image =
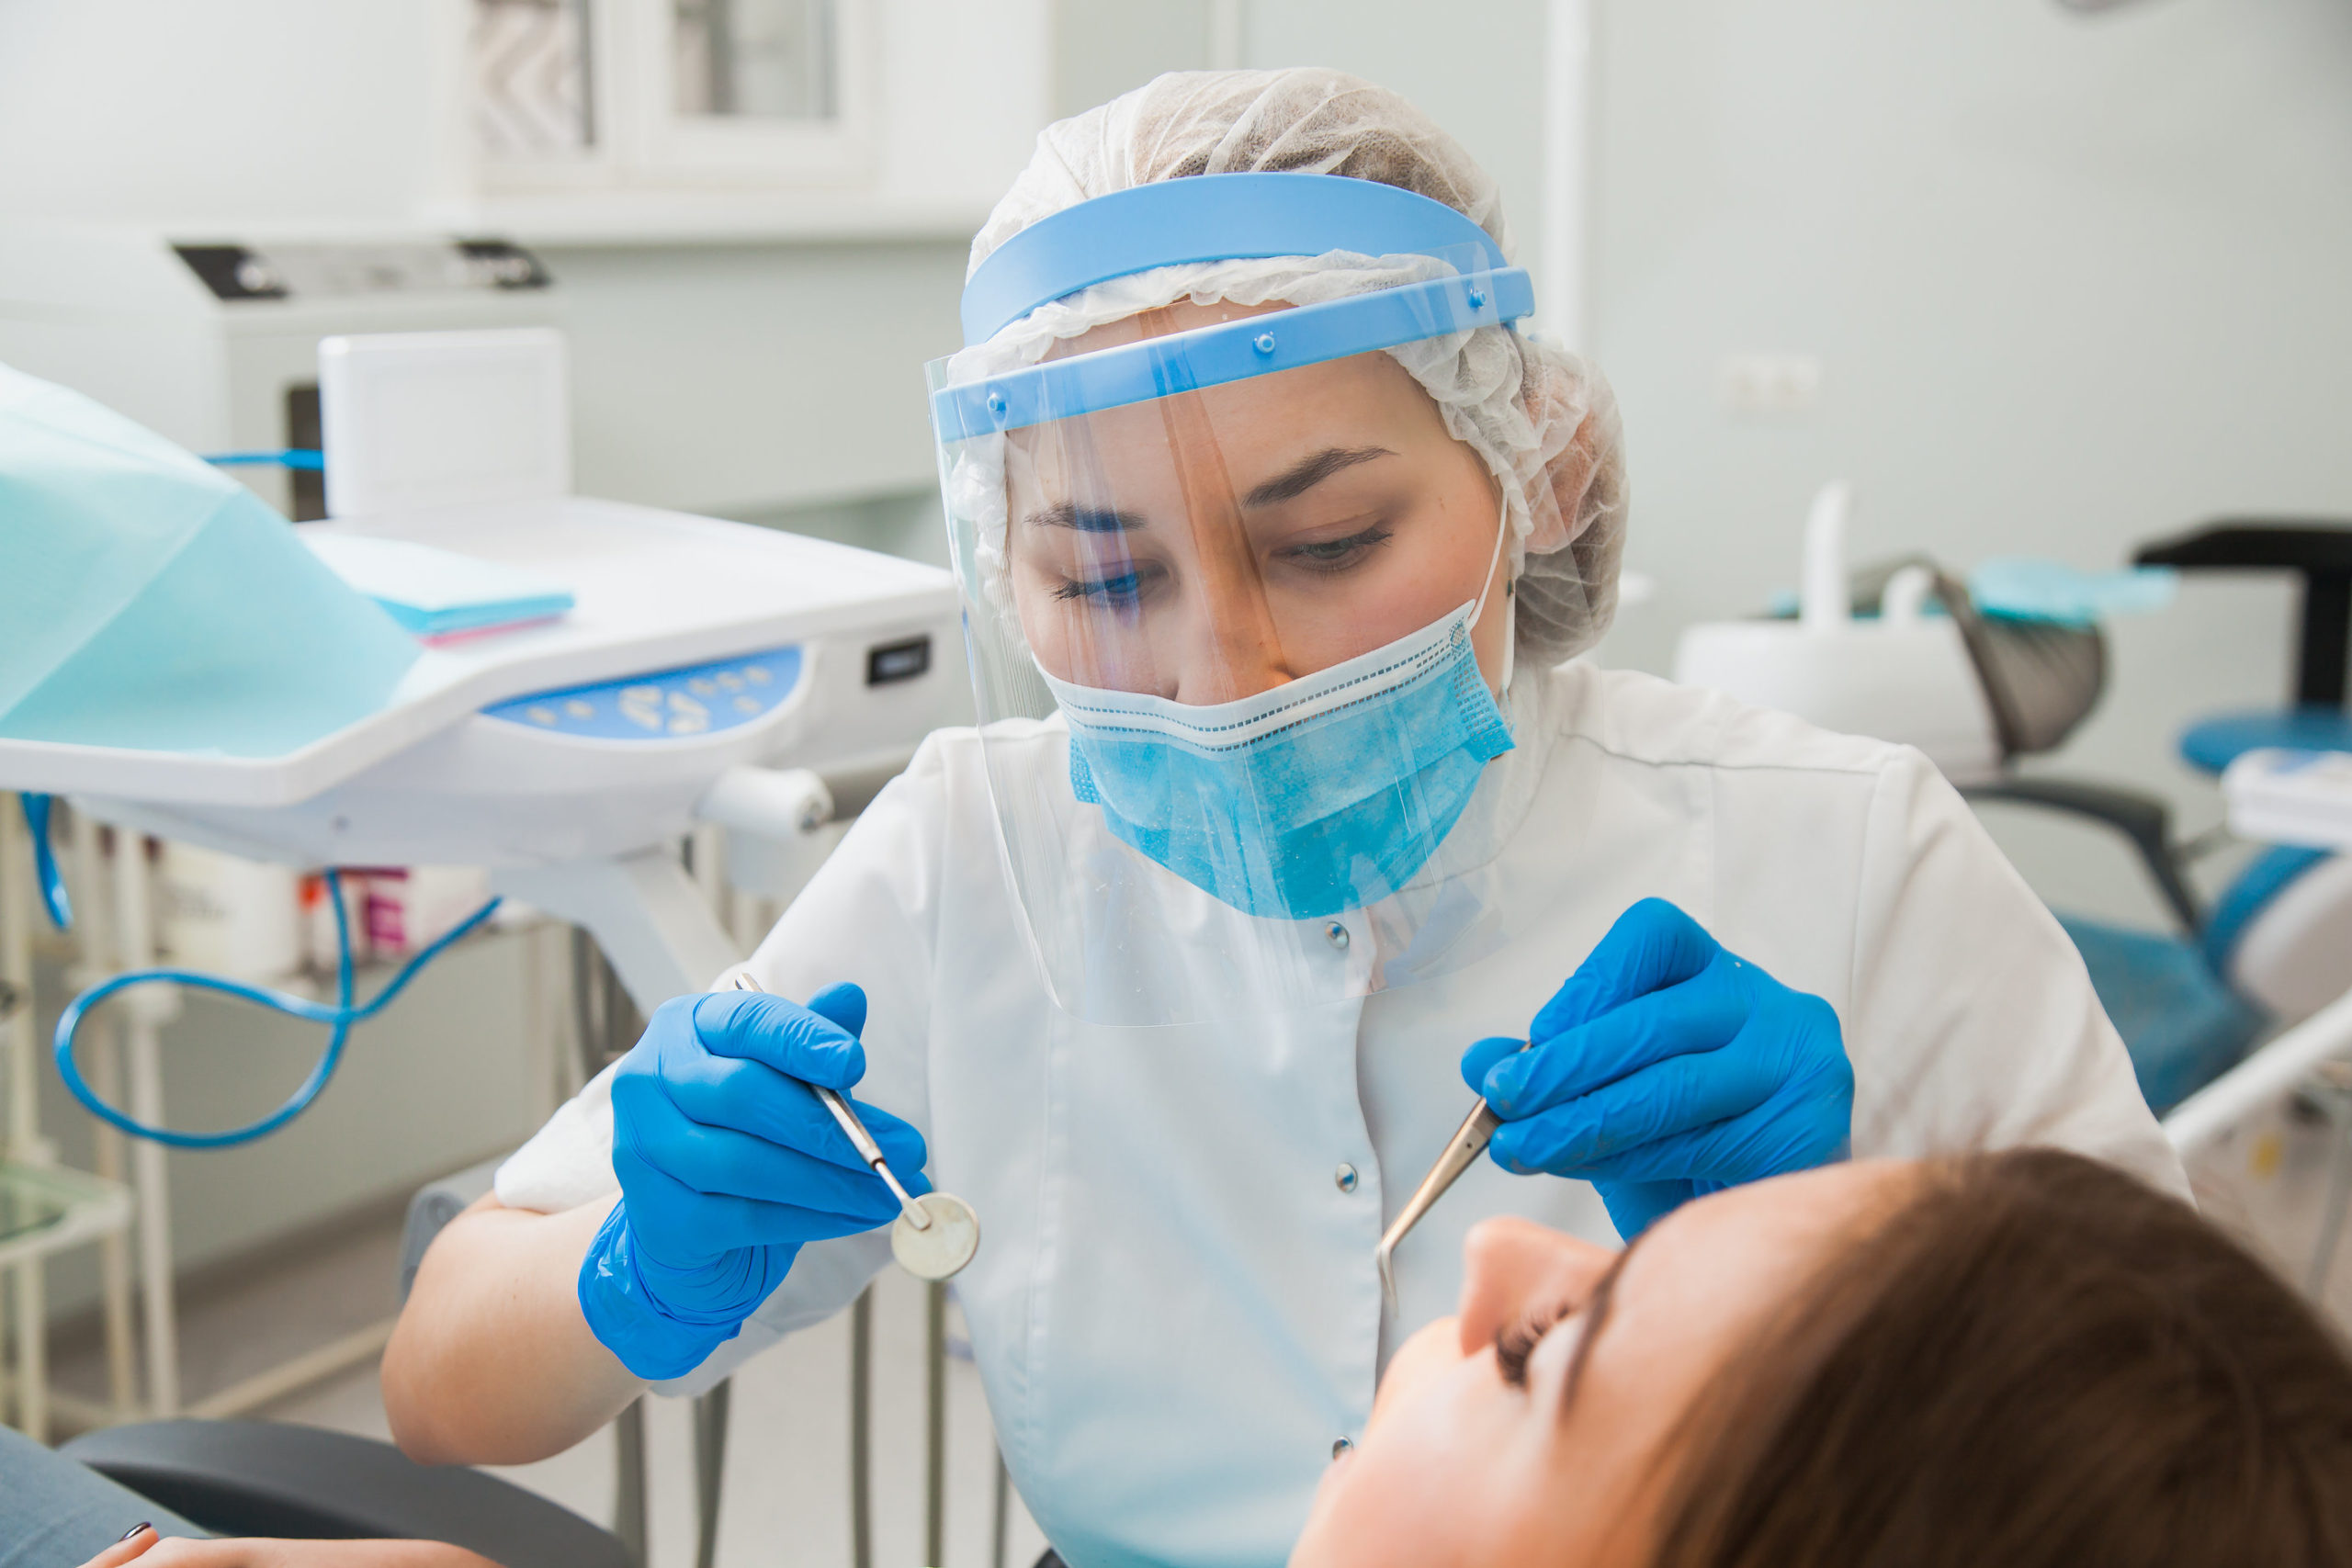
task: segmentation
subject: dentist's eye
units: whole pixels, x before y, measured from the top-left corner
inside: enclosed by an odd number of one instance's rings
[[[1550,1308],[1528,1313],[1498,1331],[1494,1341],[1498,1371],[1506,1384],[1523,1391],[1526,1387],[1527,1364],[1534,1350],[1550,1331],[1576,1311],[1580,1303],[1565,1301]]]
[[[1376,525],[1354,534],[1336,539],[1295,545],[1281,553],[1308,570],[1320,572],[1341,572],[1358,564],[1392,537],[1394,533],[1385,525]]]
[[[1054,591],[1056,600],[1076,602],[1113,609],[1126,610],[1135,608],[1159,575],[1159,571],[1140,566],[1111,576],[1085,579],[1066,577]]]

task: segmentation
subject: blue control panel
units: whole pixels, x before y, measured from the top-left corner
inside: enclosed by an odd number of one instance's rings
[[[724,731],[751,723],[781,705],[797,686],[804,667],[800,648],[790,646],[723,661],[650,673],[623,680],[542,693],[502,702],[481,710],[485,716],[531,728],[585,738],[628,740],[668,739]]]

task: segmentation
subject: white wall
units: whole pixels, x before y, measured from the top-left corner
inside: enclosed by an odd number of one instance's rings
[[[434,197],[433,81],[437,0],[220,0],[194,6],[173,0],[9,0],[0,6],[0,214],[110,222],[398,222]]]
[[[2338,0],[2159,0],[2093,19],[2044,1],[1618,0],[1602,7],[1597,348],[1622,396],[1634,477],[1629,563],[1657,576],[1660,600],[1627,615],[1609,658],[1662,670],[1681,624],[1754,610],[1775,585],[1793,586],[1798,528],[1810,491],[1834,474],[1857,481],[1857,552],[1923,547],[1962,567],[1996,552],[2053,556],[2088,568],[2120,564],[2134,543],[2232,509],[2352,516],[2352,444],[2345,438],[2352,327],[2352,8]],[[2217,705],[2279,700],[2293,626],[2280,585],[2190,583],[2173,612],[2117,627],[2109,699],[2057,762],[2165,784],[2201,823],[2219,816],[2212,794],[2170,759],[2170,739],[2185,716]],[[1818,355],[1826,375],[1815,412],[1778,421],[1729,415],[1715,400],[1720,358],[1758,350]],[[2151,907],[2115,858],[2039,830],[2011,848],[2049,897],[2146,918]]]
[[[1243,41],[1246,62],[1255,68],[1326,64],[1400,92],[1453,136],[1499,184],[1519,263],[1540,277],[1544,275],[1539,243],[1543,171],[1541,141],[1546,10],[1544,0],[1485,0],[1474,6],[1428,4],[1426,0],[1251,0],[1245,11]]]
[[[957,311],[968,242],[959,238],[918,243],[542,248],[563,295],[571,350],[576,483],[582,492],[730,515],[770,513],[783,507],[937,487],[921,366],[960,344]]]
[[[1476,6],[1443,6],[1429,0],[1242,0],[1242,64],[1260,69],[1317,64],[1346,71],[1404,94],[1457,139],[1500,184],[1520,260],[1539,276],[1544,0],[1491,0]],[[1060,0],[1057,7],[1055,113],[1071,115],[1169,71],[1204,69],[1209,64],[1210,6],[1205,0],[1176,0],[1140,7],[1129,0]]]

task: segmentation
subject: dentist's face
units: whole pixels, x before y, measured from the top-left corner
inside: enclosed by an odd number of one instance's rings
[[[1011,580],[1025,638],[1044,668],[1061,680],[1204,705],[1242,698],[1396,641],[1487,593],[1472,643],[1490,685],[1500,678],[1508,556],[1497,554],[1502,497],[1479,456],[1451,435],[1430,395],[1386,353],[1370,353],[1017,431],[1007,439]],[[1253,315],[1279,331],[1281,309],[1180,304],[1097,329],[1068,345],[1078,354]]]
[[[1361,1444],[1330,1466],[1291,1568],[1422,1568],[1642,1564],[1650,1558],[1660,1501],[1675,1472],[1674,1428],[1714,1375],[1730,1365],[1776,1307],[1901,1191],[1911,1168],[1896,1162],[1854,1162],[1744,1187],[1685,1204],[1622,1254],[1513,1218],[1487,1220],[1468,1236],[1461,1314],[1419,1331],[1392,1359]]]

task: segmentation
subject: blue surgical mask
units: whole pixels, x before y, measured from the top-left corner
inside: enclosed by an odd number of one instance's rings
[[[1070,783],[1080,801],[1100,804],[1110,830],[1125,843],[1226,903],[1251,915],[1293,919],[1325,917],[1375,902],[1401,888],[1423,865],[1467,807],[1485,764],[1514,743],[1477,664],[1469,636],[1480,606],[1475,601],[1421,630],[1366,654],[1237,702],[1204,706],[1046,679],[1070,728]]]

